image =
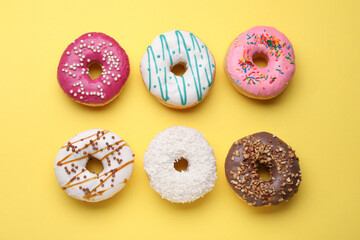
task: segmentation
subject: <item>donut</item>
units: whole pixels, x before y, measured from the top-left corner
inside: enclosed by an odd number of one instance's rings
[[[152,140],[149,145],[143,159],[144,164],[144,168],[150,181],[151,187],[163,198],[175,203],[190,203],[202,197],[213,189],[217,177],[215,156],[212,148],[204,138],[202,134],[195,129],[179,126],[173,126],[157,134]],[[176,169],[176,164],[181,161],[185,161],[185,168],[180,171]]]
[[[117,135],[107,130],[95,129],[91,129],[80,133],[74,136],[62,146],[56,156],[54,167],[57,180],[62,189],[70,196],[76,199],[88,202],[98,202],[110,198],[124,187],[130,178],[133,169],[134,159],[134,155],[131,149],[126,142]],[[98,174],[93,173],[86,169],[86,164],[90,158],[94,158],[102,162],[104,170]]]
[[[299,160],[293,149],[273,134],[265,132],[259,132],[243,138],[235,142],[231,147],[225,161],[225,172],[227,180],[235,193],[250,205],[255,207],[264,206],[276,205],[282,202],[287,201],[297,192],[301,181],[301,173],[299,165]],[[259,168],[264,167],[270,174],[270,179],[266,181],[259,174]]]
[[[212,55],[203,42],[192,33],[185,31],[174,30],[162,34],[156,37],[146,51],[141,60],[140,69],[144,83],[149,92],[158,100],[166,106],[178,109],[189,108],[201,102],[207,95],[213,84],[215,73],[215,62]],[[186,70],[182,76],[174,74],[172,70],[181,65]]]
[[[229,80],[235,89],[247,97],[258,99],[269,99],[277,96],[284,90],[291,79],[295,71],[295,57],[293,48],[287,37],[282,33],[272,27],[256,26],[239,35],[231,44],[225,57],[224,66],[225,72]],[[253,60],[258,57],[267,60],[267,66],[262,68],[256,65]]]
[[[102,106],[108,103],[118,96],[128,77],[130,69],[128,57],[126,53],[114,39],[102,33],[92,32],[81,36],[74,41],[67,47],[63,53],[58,66],[57,76],[59,84],[63,90],[70,98],[79,103],[90,106]],[[102,74],[97,78],[92,80],[89,75],[89,67],[95,63],[101,65],[102,69]]]

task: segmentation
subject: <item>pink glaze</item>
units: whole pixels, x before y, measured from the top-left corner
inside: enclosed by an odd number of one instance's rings
[[[231,45],[228,52],[228,56],[226,61],[227,65],[227,70],[234,82],[245,91],[255,96],[268,97],[275,96],[283,91],[287,84],[291,79],[295,71],[295,58],[293,48],[290,42],[284,34],[272,27],[256,26],[239,35]],[[264,68],[257,67],[253,62],[253,56],[256,54],[265,54],[268,58],[268,65]]]
[[[103,105],[109,102],[118,95],[128,77],[130,69],[128,57],[126,53],[114,39],[102,33],[91,32],[83,35],[74,41],[67,47],[62,56],[59,63],[57,76],[59,84],[67,95],[74,100],[81,103],[91,105]],[[88,65],[96,61],[102,65],[103,71],[99,77],[93,80],[88,76]]]

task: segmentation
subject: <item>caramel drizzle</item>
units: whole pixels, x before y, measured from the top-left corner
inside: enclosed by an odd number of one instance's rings
[[[108,190],[112,188],[108,188],[106,189],[105,189],[91,195],[86,195],[82,198],[86,199],[89,199],[99,195],[101,195]]]
[[[111,173],[107,178],[106,178],[99,184],[89,192],[89,194],[84,196],[83,198],[87,199],[88,197],[88,199],[93,197],[93,195],[97,196],[96,193],[91,195],[91,193],[93,193],[96,189],[107,181],[112,175]],[[108,174],[108,173],[113,172],[113,174],[114,174],[119,171],[123,168],[130,164],[134,162],[134,160],[132,160],[124,164],[123,165],[116,168],[105,173],[100,176],[101,177]],[[124,179],[124,181],[122,183],[126,182],[127,180]]]
[[[71,180],[63,186],[63,188],[64,190],[68,188],[70,188],[89,181],[94,179],[101,178],[103,176],[108,174],[113,171],[114,172],[116,173],[117,172],[131,163],[135,162],[134,161],[133,159],[132,161],[130,161],[115,169],[117,170],[115,172],[114,169],[107,172],[99,176],[94,177],[75,183],[71,185],[68,185],[72,182]],[[101,185],[111,177],[111,173],[106,179],[92,190],[89,194],[90,194],[97,188]],[[87,171],[83,171],[79,173],[72,178],[73,179],[75,178],[82,173],[84,173]],[[126,184],[126,182],[128,180],[124,180]]]
[[[60,166],[64,163],[61,163],[66,160],[68,158],[74,154],[74,152],[73,152],[69,154],[68,155],[56,164],[59,166]],[[105,134],[109,132],[109,131],[101,135],[98,136],[100,137],[98,137],[93,141],[95,142],[105,135]],[[88,147],[89,146],[86,146],[88,144],[84,144],[86,145],[82,148],[77,151],[80,151]],[[69,163],[67,162],[63,164]],[[72,160],[71,162],[73,162]]]
[[[72,182],[71,180],[65,185],[64,185],[63,189],[66,190],[64,189],[70,188],[83,183],[90,181],[91,180],[99,178],[97,176],[95,177],[89,178],[80,182],[75,183],[71,185],[67,185]]]
[[[118,148],[120,149],[116,149],[112,151],[111,151],[102,158],[99,160],[101,161],[105,159],[110,155],[116,151],[120,150],[122,147],[126,145],[126,143],[125,143]]]
[[[73,142],[71,143],[70,141],[70,144],[75,144],[76,143],[92,137],[97,135],[97,133],[94,134],[89,136]],[[105,130],[103,135],[100,136],[100,138],[109,132],[110,131],[107,131]],[[68,146],[68,142],[67,144],[60,148],[63,149],[61,148],[66,148]]]
[[[66,161],[68,162],[62,162],[64,161],[74,153],[72,153],[70,154],[57,163],[58,166],[62,166],[61,165],[73,162],[78,161],[80,160],[88,157],[88,155],[83,156],[78,158],[76,158],[72,160]],[[122,142],[124,142],[124,140],[119,140],[121,141],[118,141],[114,143],[103,148],[96,151],[89,155],[93,155],[101,151],[102,151],[110,146],[113,146]],[[84,149],[86,147],[82,148],[81,147],[80,151]],[[125,142],[124,146],[126,144]]]

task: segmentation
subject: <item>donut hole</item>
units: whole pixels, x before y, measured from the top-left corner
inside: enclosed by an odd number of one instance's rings
[[[258,174],[260,178],[264,180],[265,181],[269,181],[271,179],[271,175],[269,170],[266,166],[262,165],[259,165],[257,171]]]
[[[263,68],[267,67],[268,63],[268,58],[266,54],[262,53],[257,53],[253,55],[253,59],[252,59],[254,64],[258,67]]]
[[[186,63],[182,62],[180,62],[176,64],[172,66],[171,66],[170,70],[174,75],[179,76],[183,76],[187,70]]]
[[[103,165],[100,160],[97,159],[91,156],[90,156],[88,161],[86,165],[86,169],[90,172],[95,173],[93,174],[98,174],[102,172],[104,168]]]
[[[89,63],[87,67],[88,69],[88,73],[89,77],[93,80],[97,79],[101,75],[103,71],[102,66],[102,64],[98,62],[92,62],[90,63]]]
[[[181,158],[174,161],[174,166],[175,170],[179,171],[177,172],[187,171],[188,167],[188,162],[185,158]]]

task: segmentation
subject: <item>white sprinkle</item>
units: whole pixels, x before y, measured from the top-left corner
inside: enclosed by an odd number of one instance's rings
[[[76,76],[74,73],[73,75],[74,79]]]
[[[88,37],[91,37],[91,34],[88,34]]]
[[[97,86],[100,90],[101,86],[100,85]]]
[[[69,65],[66,63],[63,65],[66,67]]]
[[[112,43],[109,43],[109,46],[112,46]]]
[[[77,95],[77,93],[74,93],[74,97],[78,96]]]
[[[104,45],[107,43],[103,42],[103,46]]]
[[[88,59],[87,58],[87,62],[90,62],[92,60]]]
[[[107,82],[107,85],[110,86],[112,84],[109,82]]]
[[[68,71],[66,68],[65,70],[66,74]]]
[[[101,93],[103,90],[104,89],[100,89]]]
[[[70,94],[74,93],[73,92],[73,90],[70,90]]]
[[[86,93],[83,91],[80,93],[83,95]]]
[[[94,41],[91,41],[91,44],[94,44]]]
[[[82,43],[84,43],[84,40],[79,41]]]
[[[79,92],[81,92],[79,88],[77,92],[81,93]]]
[[[81,97],[80,95],[80,99],[83,99],[82,95]]]
[[[106,80],[103,80],[103,83],[106,84]]]
[[[87,95],[89,95],[89,92],[84,93]]]
[[[100,93],[99,92],[95,95],[100,96]]]
[[[117,81],[119,79],[116,77],[115,76],[114,81]]]
[[[77,50],[77,47],[72,48],[75,50]]]
[[[62,69],[63,73],[65,70],[66,69]]]
[[[68,55],[70,55],[70,52],[68,51],[65,53]]]
[[[102,100],[104,97],[105,96],[101,96]]]

